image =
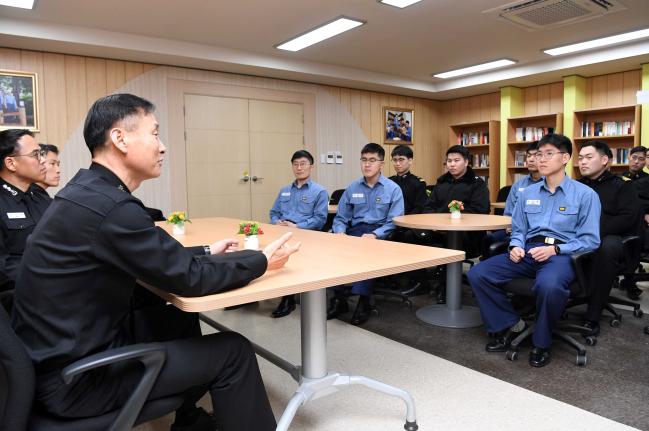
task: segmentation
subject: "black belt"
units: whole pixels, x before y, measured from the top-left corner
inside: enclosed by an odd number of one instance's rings
[[[555,238],[543,236],[537,236],[530,238],[525,242],[530,243],[543,243],[551,245],[558,245],[565,244],[565,242],[561,240]]]

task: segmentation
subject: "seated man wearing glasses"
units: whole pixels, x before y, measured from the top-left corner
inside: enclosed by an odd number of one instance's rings
[[[649,174],[644,171],[646,160],[646,153],[647,149],[643,146],[639,146],[631,149],[629,155],[629,170],[625,172],[621,175],[622,179],[629,181],[634,181],[639,179],[644,178],[649,176]]]
[[[333,233],[338,234],[344,234],[371,239],[386,239],[395,228],[393,218],[404,214],[404,201],[402,191],[397,184],[382,175],[381,170],[384,162],[385,150],[379,145],[375,143],[369,143],[361,150],[361,170],[363,176],[350,184],[341,196],[338,206],[338,210],[333,222]],[[360,296],[351,321],[352,325],[360,325],[369,319],[371,309],[370,304],[370,297],[372,293],[372,280],[365,280],[353,284],[351,292]],[[334,288],[335,295],[331,300],[327,314],[327,319],[332,319],[348,311],[348,306],[344,293],[343,285]]]
[[[30,187],[32,183],[45,180],[45,168],[42,162],[44,154],[30,131],[19,129],[11,129],[0,132],[0,181],[1,185],[0,194],[0,291],[13,289],[18,267],[24,252],[26,241],[50,203],[50,199],[45,200],[31,192]]]
[[[541,138],[536,156],[539,171],[544,179],[525,188],[518,200],[512,216],[512,231],[509,252],[494,256],[474,266],[468,274],[487,331],[498,334],[495,340],[486,345],[487,352],[505,352],[518,332],[524,330],[525,324],[514,309],[507,294],[501,287],[516,278],[535,278],[533,290],[536,297],[536,325],[533,336],[533,348],[530,355],[529,364],[534,367],[543,367],[550,362],[550,349],[552,338],[552,328],[562,314],[570,293],[569,286],[576,277],[570,258],[571,253],[598,249],[600,242],[600,201],[593,189],[566,176],[565,167],[570,160],[573,145],[567,137],[557,134],[549,134]]]
[[[38,181],[32,184],[31,190],[34,194],[48,200],[52,199],[45,189],[52,187],[58,187],[60,180],[60,169],[59,150],[55,145],[45,144],[38,144],[44,153],[45,178],[41,181]]]
[[[291,159],[293,173],[295,177],[295,181],[281,189],[270,211],[270,222],[277,225],[303,229],[321,230],[326,221],[328,212],[328,195],[326,190],[320,185],[311,180],[311,173],[314,168],[314,158],[307,150],[299,150],[294,153]],[[272,317],[277,318],[283,317],[291,313],[296,307],[295,295],[288,295],[283,297],[279,305],[272,313]]]

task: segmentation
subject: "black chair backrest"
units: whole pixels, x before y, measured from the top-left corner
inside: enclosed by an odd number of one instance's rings
[[[32,363],[21,341],[11,327],[9,316],[3,307],[0,307],[0,430],[23,430],[27,429],[30,413],[34,396],[35,384],[35,375]]]
[[[337,189],[332,193],[330,197],[329,204],[334,205],[338,205],[339,201],[341,197],[344,192],[344,189]]]
[[[498,202],[506,202],[506,201],[511,189],[511,185],[507,185],[507,186],[502,187],[498,192],[496,200]]]

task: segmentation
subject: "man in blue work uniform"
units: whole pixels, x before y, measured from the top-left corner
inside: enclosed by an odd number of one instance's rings
[[[535,367],[543,367],[550,361],[551,329],[563,312],[569,296],[568,286],[576,277],[569,257],[572,253],[597,249],[600,243],[599,228],[601,208],[598,196],[592,189],[567,177],[565,173],[565,166],[569,162],[572,151],[572,142],[564,135],[550,134],[541,138],[536,156],[540,173],[545,177],[543,181],[527,187],[519,198],[512,215],[512,234],[508,253],[495,256],[477,265],[469,271],[468,276],[488,332],[499,333],[495,340],[485,345],[488,352],[505,352],[518,332],[522,331],[525,325],[513,308],[508,296],[500,287],[517,278],[535,278],[534,291],[536,298],[536,323],[529,363]]]
[[[321,230],[326,221],[328,212],[328,195],[326,190],[320,185],[312,181],[310,177],[314,166],[313,156],[307,150],[299,150],[293,154],[291,160],[295,181],[281,189],[270,211],[270,222],[277,225],[312,230]],[[279,305],[272,313],[272,317],[277,318],[283,317],[291,313],[296,308],[295,295],[288,295],[283,297]]]
[[[385,151],[379,144],[369,143],[362,148],[361,155],[361,168],[363,177],[351,183],[342,195],[338,205],[338,210],[333,223],[333,233],[338,234],[344,234],[371,239],[386,239],[395,228],[392,218],[404,214],[404,201],[402,191],[398,185],[381,174],[381,169],[384,163]],[[359,300],[351,321],[352,325],[359,325],[369,320],[370,310],[370,298],[372,291],[372,284],[371,279],[354,283],[351,293],[359,295]],[[344,288],[340,286],[335,289],[335,295],[331,300],[327,315],[328,320],[348,311],[348,305],[344,296]]]

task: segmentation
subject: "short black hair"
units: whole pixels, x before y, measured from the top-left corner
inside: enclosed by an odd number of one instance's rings
[[[527,153],[531,152],[532,151],[537,151],[539,147],[539,142],[537,141],[533,141],[527,145],[526,152]]]
[[[314,159],[312,155],[308,151],[304,150],[297,150],[293,155],[291,159],[291,163],[297,159],[303,158],[307,158],[309,160],[310,164],[314,164]]]
[[[59,153],[58,147],[54,145],[50,144],[39,143],[41,150],[45,151],[45,154],[52,152],[58,155]]]
[[[449,154],[454,153],[460,154],[465,160],[468,160],[470,156],[469,150],[465,147],[461,145],[454,145],[447,149],[445,156],[448,157]]]
[[[34,138],[34,134],[30,131],[25,129],[8,129],[0,132],[0,170],[4,169],[5,163],[5,158],[15,153],[19,146],[18,142],[23,136],[28,135]]]
[[[413,157],[413,152],[410,146],[406,145],[398,145],[393,149],[391,153],[391,157],[399,156],[403,156],[407,158],[412,159]]]
[[[596,151],[600,153],[600,155],[605,156],[612,160],[613,156],[612,152],[609,146],[604,141],[598,140],[586,141],[581,147],[580,150],[587,147],[594,147]]]
[[[570,156],[572,156],[572,143],[570,139],[562,134],[551,133],[542,137],[538,142],[538,148],[544,145],[551,145],[560,151],[566,153]]]
[[[379,145],[375,143],[368,143],[363,147],[361,151],[361,155],[369,153],[375,153],[379,155],[380,160],[384,160],[385,156],[385,151],[382,146]]]
[[[631,155],[639,152],[644,153],[646,156],[647,150],[647,148],[642,146],[638,146],[631,149],[629,154]]]
[[[128,117],[141,114],[146,115],[155,111],[154,105],[150,102],[137,96],[130,94],[116,94],[103,97],[94,102],[89,111],[85,120],[83,133],[85,142],[93,156],[96,150],[104,145],[108,139],[108,132],[112,128],[120,121]]]

